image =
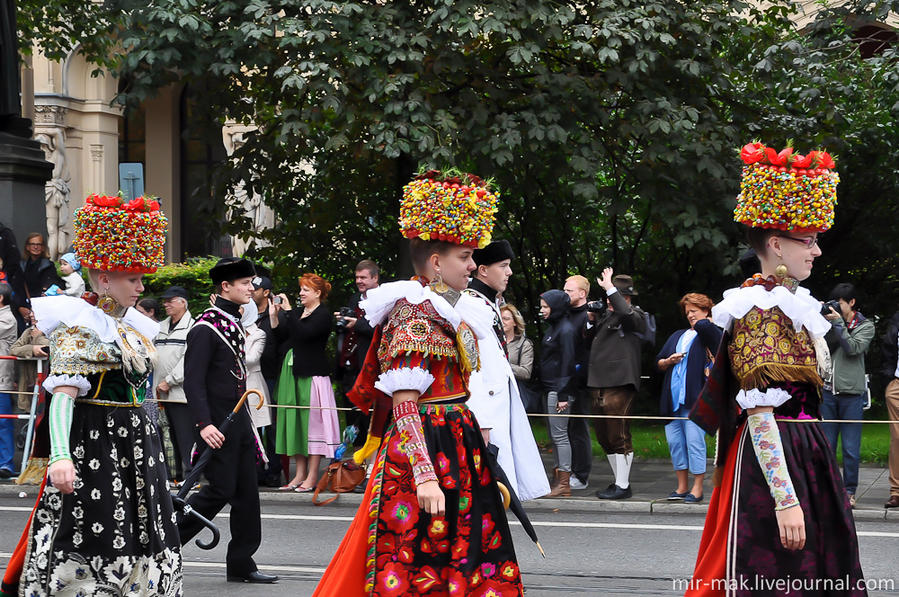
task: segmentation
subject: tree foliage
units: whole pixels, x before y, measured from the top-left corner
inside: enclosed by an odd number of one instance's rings
[[[892,310],[896,290],[896,117],[899,113],[899,76],[894,45],[868,58],[855,38],[862,24],[883,21],[899,2],[830,2],[803,31],[795,27],[799,3],[714,0],[704,2],[519,0],[398,0],[387,2],[304,0],[160,0],[96,3],[26,0],[19,4],[26,40],[59,50],[66,35],[70,41],[95,34],[99,24],[116,35],[82,45],[83,50],[129,82],[119,101],[139,103],[167,84],[202,85],[211,113],[259,127],[221,170],[221,194],[237,181],[247,181],[277,213],[280,224],[265,235],[273,246],[257,251],[283,273],[313,269],[339,282],[348,280],[354,261],[371,256],[396,275],[406,271],[396,219],[400,189],[417,167],[454,165],[494,179],[503,193],[496,237],[508,237],[519,254],[509,298],[525,307],[533,321],[535,296],[575,272],[594,277],[606,264],[636,275],[643,306],[666,315],[661,324],[667,330],[681,325],[673,304],[683,292],[699,290],[715,296],[740,278],[735,264],[741,234],[730,218],[741,170],[734,148],[756,137],[774,145],[793,139],[801,152],[823,145],[837,155],[842,179],[836,228],[822,238],[824,275],[816,274],[818,294],[840,279],[857,279],[881,314]],[[59,36],[58,18],[73,13]],[[247,228],[237,217],[230,231]]]

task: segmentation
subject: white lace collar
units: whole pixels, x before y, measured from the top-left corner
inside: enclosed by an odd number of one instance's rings
[[[118,337],[115,319],[81,298],[66,296],[36,297],[31,300],[32,309],[37,320],[37,326],[47,337],[61,324],[71,327],[78,326],[93,330],[103,342],[115,343]],[[160,324],[132,308],[128,308],[121,319],[122,323],[126,324],[150,340],[155,339],[160,330]]]
[[[455,306],[426,286],[417,281],[398,281],[379,286],[368,291],[366,299],[360,302],[360,307],[365,313],[365,317],[373,327],[383,323],[398,300],[404,299],[413,304],[420,304],[427,300],[431,302],[437,312],[457,330],[462,321],[472,328],[479,339],[486,338],[492,331],[494,316],[492,309],[482,301],[464,293],[460,297]]]
[[[797,332],[804,327],[813,337],[821,337],[831,329],[831,323],[820,314],[821,305],[806,288],[799,287],[794,294],[782,286],[776,286],[770,291],[759,285],[753,286],[736,288],[725,291],[723,300],[712,308],[712,318],[715,323],[726,330],[730,330],[734,320],[742,318],[754,307],[770,309],[776,306],[792,321]]]

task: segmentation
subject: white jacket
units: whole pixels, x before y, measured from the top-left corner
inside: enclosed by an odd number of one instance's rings
[[[184,374],[184,356],[186,349],[187,335],[194,324],[194,319],[188,310],[173,328],[171,318],[167,318],[160,323],[160,332],[155,341],[158,354],[157,366],[153,377],[154,383],[153,394],[157,399],[174,401],[187,404],[187,399],[183,388]],[[156,386],[163,380],[171,387],[167,394],[157,394]]]
[[[270,402],[268,387],[261,370],[261,359],[266,343],[266,333],[254,323],[246,327],[247,336],[245,342],[246,363],[247,371],[247,389],[257,389],[263,394],[264,402],[261,409],[257,409],[258,397],[252,394],[248,399],[249,408],[255,428],[259,428],[271,425],[271,417],[270,408],[267,406]]]

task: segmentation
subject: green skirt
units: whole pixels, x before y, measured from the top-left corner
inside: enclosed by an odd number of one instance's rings
[[[299,454],[304,455],[308,453],[309,409],[279,409],[276,421],[276,453],[291,456]],[[312,377],[295,377],[293,373],[293,353],[292,349],[287,352],[283,361],[281,371],[275,391],[275,400],[277,405],[310,406]]]

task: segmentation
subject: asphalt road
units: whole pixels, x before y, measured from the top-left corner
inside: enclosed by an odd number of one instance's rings
[[[535,512],[532,516],[547,554],[545,561],[519,526],[514,526],[513,533],[528,597],[559,595],[675,595],[684,593],[675,586],[691,575],[704,518],[690,514],[645,514],[579,511],[572,507],[564,510]],[[280,583],[273,586],[240,585],[225,582],[224,558],[228,534],[226,517],[218,518],[223,532],[223,543],[210,553],[191,544],[184,549],[185,594],[192,597],[310,595],[354,514],[354,505],[336,503],[319,509],[308,503],[263,503],[264,542],[255,559],[263,571],[280,575]],[[870,595],[899,595],[899,570],[896,565],[899,548],[899,524],[892,521],[858,521],[863,570],[868,581],[881,581],[883,590],[871,590]],[[0,565],[4,565],[19,535],[31,504],[31,498],[0,497]]]

